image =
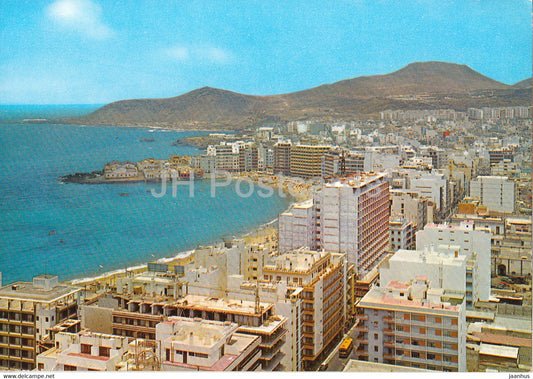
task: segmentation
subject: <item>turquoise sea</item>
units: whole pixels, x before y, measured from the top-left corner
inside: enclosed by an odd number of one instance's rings
[[[23,124],[20,120],[30,118],[70,116],[86,113],[95,109],[89,106],[37,107],[0,106],[0,269],[4,284],[19,280],[30,280],[35,275],[45,273],[58,275],[61,280],[85,277],[139,264],[157,258],[173,256],[180,252],[195,248],[199,244],[208,244],[226,237],[238,236],[277,217],[289,205],[289,199],[276,196],[262,199],[256,191],[248,199],[237,196],[234,185],[217,189],[215,198],[211,197],[209,180],[197,181],[195,185],[194,198],[190,198],[187,186],[178,186],[177,197],[173,197],[170,190],[161,198],[152,197],[150,189],[160,190],[161,185],[156,183],[114,184],[93,185],[60,183],[58,177],[71,173],[101,170],[106,162],[113,160],[140,160],[146,158],[168,158],[170,154],[192,155],[202,153],[195,148],[170,146],[172,142],[181,137],[200,134],[197,132],[182,132],[135,128],[41,124]],[[156,142],[139,142],[144,137],[152,137]],[[119,196],[127,192],[130,196]]]

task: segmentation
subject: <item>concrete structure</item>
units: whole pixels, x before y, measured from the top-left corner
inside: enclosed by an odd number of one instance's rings
[[[286,318],[275,314],[273,304],[255,301],[239,300],[231,298],[221,298],[209,296],[189,295],[176,299],[145,295],[138,296],[131,294],[113,295],[114,304],[108,308],[98,308],[102,312],[106,312],[112,316],[112,334],[136,338],[144,338],[152,341],[156,341],[156,326],[167,317],[176,316],[218,321],[228,321],[239,325],[238,332],[261,337],[260,346],[262,353],[259,358],[262,371],[271,371],[279,367],[284,355],[281,348],[285,342],[285,335],[287,331],[285,327]]]
[[[161,370],[166,371],[177,370],[182,371],[256,371],[260,366],[259,359],[261,355],[260,342],[260,337],[236,332],[239,327],[236,323],[178,317],[170,317],[169,319],[160,323],[156,327],[156,339],[158,343],[158,354],[161,358]]]
[[[316,249],[317,245],[317,217],[316,208],[312,199],[299,203],[293,205],[291,209],[283,213],[279,217],[279,251],[288,251],[302,247],[306,247],[310,249]]]
[[[301,341],[296,341],[301,347],[301,357],[304,369],[321,357],[324,350],[342,330],[346,312],[345,307],[346,300],[345,295],[346,268],[345,255],[326,252],[318,252],[302,249],[289,253],[277,253],[272,256],[273,263],[263,266],[264,281],[286,285],[289,290],[300,293],[301,303]],[[292,332],[298,329],[297,324]]]
[[[393,219],[404,219],[412,223],[414,227],[418,230],[422,229],[428,222],[432,222],[432,220],[428,220],[428,200],[426,197],[422,197],[417,191],[404,190],[400,189],[390,189],[391,209],[391,213],[390,217]]]
[[[274,151],[274,163],[273,170],[274,174],[282,174],[288,176],[291,172],[291,148],[292,144],[289,142],[279,142],[274,145],[273,153]]]
[[[372,268],[388,247],[389,233],[389,202],[388,183],[384,178],[384,174],[368,173],[355,178],[350,178],[339,180],[323,185],[321,191],[314,197],[318,214],[317,238],[320,242],[320,247],[327,251],[347,254],[348,263],[354,263],[357,275],[362,275]]]
[[[297,145],[291,146],[290,159],[290,172],[291,176],[301,177],[305,179],[322,176],[322,160],[324,155],[330,150],[330,146]]]
[[[340,179],[333,182],[323,184],[321,190],[315,195],[313,200],[298,204],[289,211],[280,216],[279,231],[279,242],[280,250],[284,251],[300,247],[318,248],[337,253],[346,253],[348,262],[355,265],[356,273],[363,276],[387,250],[389,239],[389,203],[388,182],[384,179],[384,174],[374,173],[364,173],[358,177]]]
[[[467,286],[473,288],[467,288],[466,292],[466,296],[468,307],[470,301],[489,301],[490,295],[491,261],[491,233],[487,230],[474,230],[474,226],[473,222],[464,221],[459,225],[443,225],[429,224],[421,231],[417,232],[416,237],[416,250],[433,249],[441,252],[457,250],[458,255],[465,255],[468,261],[467,265]]]
[[[390,240],[389,244],[390,246],[390,250],[394,252],[400,249],[405,249],[410,250],[415,248],[416,241],[415,238],[415,228],[413,224],[404,219],[400,220],[394,220],[389,222],[389,226]]]
[[[131,339],[126,337],[96,333],[84,330],[78,333],[68,333],[62,332],[55,335],[55,347],[38,355],[37,360],[38,366],[38,370],[47,371],[115,371],[119,368],[117,366],[122,360],[124,355],[128,348],[128,344]]]
[[[447,154],[445,150],[434,146],[422,146],[420,150],[422,157],[427,157],[431,158],[433,168],[437,169],[441,169],[445,168],[448,164],[448,159]]]
[[[450,293],[440,288],[429,288],[427,278],[418,277],[409,283],[392,281],[381,287],[373,287],[357,305],[362,314],[360,323],[357,327],[359,334],[357,338],[358,346],[356,353],[359,360],[441,371],[466,371],[466,316],[464,302],[460,293]]]
[[[470,195],[473,199],[480,200],[482,205],[486,206],[493,211],[505,213],[513,213],[515,208],[515,183],[502,176],[479,176],[470,183]]]
[[[68,319],[77,318],[78,307],[81,289],[63,284],[59,284],[57,276],[41,275],[34,277],[33,282],[17,282],[0,288],[0,369],[33,370],[36,366],[36,357],[43,345],[50,341],[50,330],[56,325]]]

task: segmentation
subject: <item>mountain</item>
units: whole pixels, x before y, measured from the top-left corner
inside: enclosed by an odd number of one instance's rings
[[[515,88],[519,88],[517,89],[524,88],[531,88],[532,86],[533,78],[527,78],[529,79],[525,79],[516,83],[511,87]]]
[[[220,89],[204,87],[173,98],[124,100],[111,103],[84,117],[62,121],[85,124],[166,126],[187,129],[240,129],[273,121],[287,121],[312,118],[333,119],[354,119],[376,117],[380,111],[388,109],[426,109],[449,108],[464,110],[469,107],[504,105],[530,105],[532,87],[512,86],[493,80],[464,65],[441,62],[418,62],[410,64],[399,70],[385,75],[363,76],[292,93],[266,96],[246,95]]]

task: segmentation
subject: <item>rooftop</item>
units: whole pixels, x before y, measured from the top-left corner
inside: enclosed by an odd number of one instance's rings
[[[47,302],[51,302],[79,291],[82,289],[62,284],[59,284],[48,290],[43,288],[37,287],[31,282],[16,282],[0,288],[0,299],[4,298],[26,300],[26,301]]]
[[[346,187],[359,188],[364,186],[377,180],[385,177],[385,173],[378,173],[371,171],[373,172],[364,172],[357,176],[338,179],[330,183],[325,184],[325,188],[337,188]]]
[[[517,359],[519,350],[519,348],[499,345],[495,345],[483,343],[481,343],[479,353],[481,355],[487,355],[505,358],[510,358]]]
[[[189,294],[173,303],[176,305],[199,310],[206,309],[229,313],[237,313],[245,315],[256,315],[255,310],[255,304],[253,301],[243,300],[235,300],[231,299],[194,295]],[[260,302],[262,313],[273,307],[274,305]]]
[[[326,259],[331,254],[324,251],[319,252],[315,251],[310,251],[302,248],[293,252],[279,253],[273,256],[273,264],[264,265],[263,271],[267,272],[271,270],[281,270],[285,271],[306,273],[312,269],[317,263]]]
[[[427,372],[431,370],[422,369],[411,367],[407,367],[403,366],[372,362],[362,361],[350,359],[346,365],[343,371],[346,372]]]
[[[387,294],[384,288],[373,287],[360,301],[360,306],[364,306],[380,308],[398,307],[403,309],[407,308],[433,310],[438,311],[455,312],[459,312],[459,306],[452,305],[444,303],[438,304],[433,304],[426,300],[421,301],[395,298]]]

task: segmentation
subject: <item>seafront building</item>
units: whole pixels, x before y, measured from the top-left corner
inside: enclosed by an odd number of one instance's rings
[[[32,370],[36,368],[36,358],[38,353],[45,349],[51,338],[51,331],[53,327],[67,320],[77,318],[81,289],[71,286],[58,283],[58,276],[40,275],[33,278],[33,282],[16,282],[0,288],[0,368],[6,370],[10,369],[21,370]]]
[[[290,172],[291,176],[307,179],[317,177],[321,177],[322,173],[322,160],[324,156],[331,148],[330,146],[299,145],[298,145],[292,145],[290,153]]]

